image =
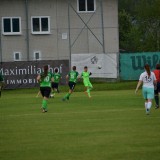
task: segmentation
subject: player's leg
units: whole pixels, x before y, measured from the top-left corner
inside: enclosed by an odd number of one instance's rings
[[[154,93],[154,97],[156,104],[155,109],[159,108],[159,97],[157,89],[156,89]]]
[[[76,83],[72,82],[69,82],[69,92],[65,95],[65,99],[68,99],[69,101],[69,98],[73,92],[75,87]]]
[[[149,114],[150,112],[150,110],[152,106],[152,100],[154,97],[154,89],[152,88],[148,88],[147,91],[147,99],[148,99],[146,113]]]
[[[50,98],[54,97],[55,93],[54,90],[55,92],[54,85],[54,81],[53,83],[52,81],[51,86],[52,90],[51,88]]]
[[[57,91],[58,94],[59,92],[58,87],[58,83],[54,83],[53,81],[52,86],[52,92],[50,96],[50,97],[54,97]]]
[[[66,99],[69,100],[69,98],[71,95],[73,91],[73,87],[72,89],[69,89],[69,91],[66,95]]]
[[[41,95],[41,90],[40,92],[39,90],[36,96],[37,97],[39,97],[40,93]]]
[[[72,82],[69,82],[68,86],[69,84],[69,92],[64,96],[62,100],[65,101],[67,98],[69,101],[69,98],[73,92],[75,87],[76,83]]]
[[[57,83],[56,92],[59,93],[60,92],[59,89],[59,83]]]
[[[44,95],[44,87],[40,87],[40,91],[43,98],[42,103],[42,107],[41,105],[42,112],[45,112],[44,108],[45,110],[45,106]]]
[[[156,109],[159,108],[159,97],[158,93],[159,95],[158,90],[158,85],[155,91],[154,89],[154,97],[156,105],[155,109],[156,107]]]
[[[85,92],[90,99],[91,97],[90,91],[91,91],[93,87],[91,83],[88,81],[84,81],[85,91]]]
[[[51,88],[49,87],[44,87],[44,95],[43,99],[42,104],[43,111],[41,112],[47,112],[48,110],[48,99],[50,96]]]
[[[91,98],[91,96],[90,92],[93,88],[92,84],[90,83],[92,82],[88,82],[88,90],[87,88],[88,97]]]
[[[143,87],[142,90],[142,94],[145,100],[145,104],[144,104],[146,112],[146,114],[148,114],[147,105],[148,105],[147,92],[147,88]]]
[[[156,109],[160,107],[159,104],[159,100],[160,86],[160,82],[158,82],[157,85],[157,87],[155,91],[155,96],[156,108],[155,106]]]

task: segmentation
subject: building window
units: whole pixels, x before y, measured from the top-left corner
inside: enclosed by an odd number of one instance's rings
[[[20,35],[21,33],[21,18],[19,17],[2,17],[2,33],[5,35]]]
[[[31,17],[31,24],[32,34],[50,34],[50,18],[48,15],[47,17],[45,16],[46,17],[42,16],[44,17],[40,16],[41,17],[37,16],[39,17],[35,16],[37,17]]]
[[[77,7],[78,5],[77,9],[78,7],[78,12],[94,12],[96,9],[96,0],[77,0]]]
[[[21,59],[21,53],[19,52],[14,52],[14,61],[20,61]]]
[[[41,59],[41,55],[40,51],[35,51],[34,54],[34,60],[40,60]]]

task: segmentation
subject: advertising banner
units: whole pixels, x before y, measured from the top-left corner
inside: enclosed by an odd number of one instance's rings
[[[92,76],[90,77],[99,78],[117,78],[117,54],[72,54],[71,59],[72,66],[77,66],[77,70],[80,74],[83,70],[84,66],[88,66],[89,71],[92,72]]]
[[[145,64],[149,64],[152,70],[154,70],[157,63],[160,63],[160,52],[155,52],[151,53],[126,53],[120,54],[120,78],[124,80],[138,80],[140,75],[144,70],[144,66]]]
[[[68,72],[69,70],[69,61],[67,60],[48,60],[46,61],[40,61],[22,62],[4,62],[0,64],[0,71],[4,76],[6,87],[5,87],[6,89],[25,88],[30,88],[34,87],[39,86],[36,79],[37,75],[41,73],[43,70],[43,66],[45,65],[49,65],[49,71],[53,73],[55,68],[58,68],[59,72],[62,76],[63,78],[61,82],[62,84],[65,83],[65,79],[64,78]]]

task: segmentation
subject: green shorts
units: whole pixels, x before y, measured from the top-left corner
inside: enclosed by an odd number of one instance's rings
[[[90,81],[85,81],[83,82],[85,87],[89,87],[93,88],[93,87]]]
[[[143,87],[142,91],[144,99],[153,99],[154,97],[154,88],[149,88]]]

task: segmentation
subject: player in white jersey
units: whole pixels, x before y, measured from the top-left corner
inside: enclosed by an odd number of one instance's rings
[[[142,87],[143,96],[145,100],[145,104],[146,114],[148,115],[150,113],[150,109],[152,105],[152,100],[154,97],[154,87],[156,84],[156,78],[154,73],[150,71],[150,67],[147,63],[144,67],[145,68],[145,72],[143,72],[140,76],[139,81],[136,88],[135,92],[136,94],[138,90],[142,83],[143,83],[143,89]]]

